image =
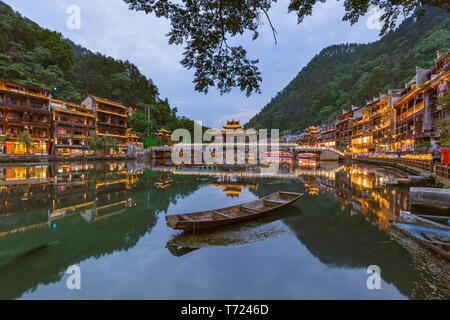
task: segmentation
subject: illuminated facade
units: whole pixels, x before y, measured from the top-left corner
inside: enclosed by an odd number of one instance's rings
[[[369,153],[408,152],[416,151],[416,147],[420,145],[427,147],[432,139],[440,138],[440,132],[433,130],[433,125],[436,120],[444,119],[450,116],[445,110],[441,98],[449,94],[450,78],[450,48],[443,54],[438,53],[433,66],[429,69],[416,68],[416,76],[402,89],[389,89],[387,95],[381,95],[359,108],[353,106],[351,111],[344,111],[336,122],[333,131],[333,125],[322,126],[317,137],[317,145],[322,146],[335,147],[340,150],[355,153]],[[300,136],[300,144],[316,145],[309,128]],[[330,136],[334,131],[334,142]]]
[[[307,142],[307,144],[311,146],[315,146],[317,142],[317,137],[320,131],[318,128],[319,127],[311,126],[305,130],[305,135]]]
[[[118,140],[120,147],[119,154],[124,154],[127,146],[128,139],[127,126],[128,108],[121,104],[116,102],[101,98],[89,95],[82,101],[81,105],[85,106],[93,111],[96,118],[96,132],[98,136],[108,136]]]
[[[396,128],[395,133],[395,148],[399,151],[409,151],[414,150],[418,145],[429,145],[431,137],[439,137],[433,131],[433,121],[447,117],[441,105],[440,97],[448,93],[449,78],[450,72],[449,66],[450,60],[450,52],[449,50],[444,54],[439,56],[432,68],[428,70],[417,68],[416,75],[405,87],[402,91],[402,97],[394,104]]]
[[[383,95],[370,102],[363,108],[361,110],[361,118],[353,123],[352,129],[351,152],[356,153],[383,152],[389,151],[391,133],[390,120],[390,107],[388,95]]]
[[[336,148],[342,151],[349,151],[351,146],[351,140],[352,136],[353,124],[358,119],[362,117],[361,111],[360,110],[361,108],[352,107],[352,111],[343,111],[343,113],[340,117],[336,124],[335,136],[336,142]]]
[[[325,147],[329,147],[333,148],[336,146],[335,133],[336,129],[335,127],[335,123],[330,123],[332,124],[325,125],[319,128],[320,131],[317,137],[317,142],[318,146]]]
[[[49,94],[46,90],[30,86],[21,85],[4,81],[0,81],[0,135],[4,137],[5,141],[2,152],[3,154],[12,155],[24,155],[29,154],[38,156],[40,155],[45,156],[49,154],[50,129],[51,119],[51,113],[49,109]],[[24,131],[28,131],[29,135],[29,143],[22,142],[21,135]]]
[[[90,131],[95,131],[95,117],[92,110],[88,107],[57,100],[51,100],[51,109],[53,113],[53,122],[52,129],[53,137],[52,148],[53,146],[52,154],[65,157],[78,156],[89,156],[94,154],[89,149],[88,137]]]

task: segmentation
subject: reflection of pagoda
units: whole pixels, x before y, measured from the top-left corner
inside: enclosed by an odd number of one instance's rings
[[[171,175],[161,175],[158,179],[158,180],[155,184],[155,186],[159,189],[165,189],[171,186],[173,182]]]
[[[233,198],[237,197],[238,198],[244,189],[251,189],[256,190],[258,189],[258,185],[255,180],[245,181],[247,179],[239,179],[233,180],[228,176],[223,176],[221,180],[216,183],[210,184],[216,187],[221,189],[227,196]]]

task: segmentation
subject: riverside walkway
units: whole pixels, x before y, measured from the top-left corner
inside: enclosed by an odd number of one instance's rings
[[[392,166],[409,171],[414,172],[419,175],[423,175],[430,174],[434,177],[438,179],[443,185],[450,186],[450,165],[446,164],[438,164],[434,165],[432,161],[421,160],[403,159],[398,159],[372,158],[368,157],[370,158],[354,159],[357,161],[367,162],[371,163],[388,165]]]

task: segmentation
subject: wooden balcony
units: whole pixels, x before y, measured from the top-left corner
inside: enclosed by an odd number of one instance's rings
[[[0,108],[4,108],[8,110],[18,110],[25,111],[33,113],[47,114],[51,114],[52,112],[48,110],[48,107],[40,108],[36,108],[31,106],[14,104],[3,101],[4,102],[0,102]]]

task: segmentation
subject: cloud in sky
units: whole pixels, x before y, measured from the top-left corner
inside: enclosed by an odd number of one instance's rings
[[[353,26],[341,20],[345,12],[342,3],[333,0],[315,5],[312,16],[306,18],[302,24],[298,25],[295,13],[287,14],[287,0],[277,2],[270,11],[271,20],[278,32],[278,45],[274,44],[273,36],[268,23],[264,25],[259,39],[252,41],[246,36],[236,40],[246,48],[250,57],[260,59],[259,67],[263,77],[262,94],[248,97],[237,89],[226,95],[222,96],[213,88],[208,95],[195,92],[193,82],[193,72],[185,69],[179,63],[182,58],[183,46],[169,46],[165,35],[170,29],[169,22],[141,12],[130,11],[127,4],[121,0],[41,0],[37,1],[21,0],[3,0],[23,15],[44,27],[61,32],[64,36],[94,52],[99,52],[117,59],[128,60],[138,66],[142,73],[151,78],[158,87],[162,97],[167,97],[173,107],[177,107],[181,114],[193,119],[202,121],[206,126],[220,128],[226,120],[233,118],[244,123],[265,106],[276,93],[283,89],[309,61],[325,47],[335,44],[351,42],[365,43],[377,40],[379,31],[367,28],[365,18]],[[71,30],[67,28],[66,22],[69,15],[65,12],[70,5],[78,5],[81,9],[81,30]]]

